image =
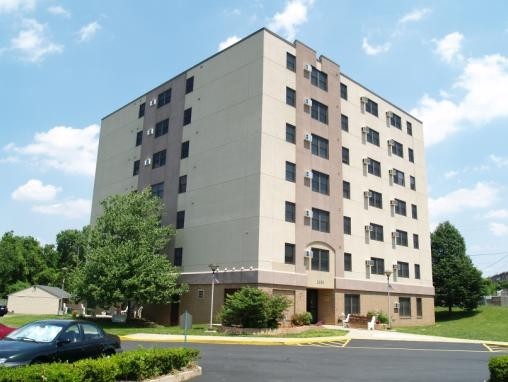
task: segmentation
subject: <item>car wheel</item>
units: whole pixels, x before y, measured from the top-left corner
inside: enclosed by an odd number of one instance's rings
[[[111,349],[108,349],[104,351],[103,354],[104,357],[108,357],[108,358],[115,354],[115,351]]]

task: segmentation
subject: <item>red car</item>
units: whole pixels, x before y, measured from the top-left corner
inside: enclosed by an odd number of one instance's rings
[[[4,338],[5,336],[15,330],[15,328],[12,328],[4,325],[0,323],[0,339]]]

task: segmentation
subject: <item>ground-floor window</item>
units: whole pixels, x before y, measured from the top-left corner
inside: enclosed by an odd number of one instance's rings
[[[399,316],[402,317],[411,317],[411,299],[408,297],[399,297]]]
[[[422,311],[422,298],[416,298],[416,299],[417,317],[420,318],[423,316]]]
[[[360,312],[360,295],[354,294],[345,294],[345,314],[359,314]]]

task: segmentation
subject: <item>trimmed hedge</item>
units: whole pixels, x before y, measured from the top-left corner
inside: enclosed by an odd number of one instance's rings
[[[492,358],[491,358],[488,365],[490,373],[490,377],[489,382],[508,382],[508,355],[504,355]]]
[[[65,363],[58,363],[40,364],[16,368],[0,368],[0,382],[112,382],[122,380],[139,381],[167,374],[185,367],[198,359],[199,351],[194,349],[182,348],[174,348],[170,349],[142,349],[124,352],[104,358],[94,359],[84,359],[71,364]]]

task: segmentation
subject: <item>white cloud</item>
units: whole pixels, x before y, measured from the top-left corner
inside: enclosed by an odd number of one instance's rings
[[[508,218],[508,209],[499,209],[497,210],[492,210],[488,212],[485,216],[485,218],[490,219],[499,219]]]
[[[489,156],[489,159],[498,167],[507,167],[508,165],[508,157],[501,157],[493,154]]]
[[[496,236],[507,236],[508,234],[508,225],[506,224],[492,222],[489,226],[490,231]]]
[[[30,179],[24,184],[20,186],[15,190],[11,194],[12,199],[19,201],[52,201],[61,190],[62,189],[49,184],[44,186],[40,180],[34,179]]]
[[[22,23],[22,28],[16,37],[12,38],[9,50],[13,51],[22,59],[29,62],[38,62],[43,60],[47,55],[61,53],[63,50],[63,45],[57,44],[51,41],[47,35],[47,25],[38,23],[35,19],[24,19]]]
[[[436,44],[436,52],[444,62],[451,63],[455,61],[462,61],[463,57],[461,53],[463,36],[460,32],[454,32],[447,35],[439,40],[433,40]]]
[[[450,179],[456,177],[459,173],[459,171],[451,170],[447,172],[444,175],[446,179]]]
[[[500,191],[498,188],[478,181],[474,188],[462,188],[451,192],[441,197],[435,198],[429,198],[429,212],[432,220],[439,220],[435,217],[447,217],[452,214],[463,211],[467,209],[485,208],[491,206],[495,201]]]
[[[282,12],[277,12],[272,18],[268,26],[268,28],[278,33],[282,32],[287,40],[293,41],[296,36],[298,26],[307,22],[308,12],[315,0],[291,0],[286,3],[286,6]]]
[[[71,14],[71,13],[61,6],[52,6],[48,7],[48,12],[54,15],[61,16],[65,18],[70,18]]]
[[[415,22],[420,20],[429,13],[431,12],[431,10],[427,8],[422,8],[424,9],[416,9],[406,14],[399,19],[399,23],[403,24],[406,23],[411,22]]]
[[[52,215],[61,216],[65,218],[72,219],[83,218],[89,216],[91,209],[91,201],[89,200],[79,198],[77,199],[72,199],[64,201],[57,203],[46,205],[37,205],[32,207],[32,210],[35,212],[46,215]]]
[[[388,52],[391,46],[391,42],[387,42],[381,45],[374,46],[369,44],[367,38],[364,37],[362,43],[362,48],[367,55],[375,55]]]
[[[29,11],[34,9],[36,5],[36,0],[0,0],[0,13],[10,13],[20,11]]]
[[[82,129],[70,127],[60,126],[55,127],[46,132],[36,133],[32,143],[19,147],[13,144],[6,145],[3,150],[15,152],[20,155],[24,155],[29,156],[35,166],[41,166],[62,171],[69,174],[77,174],[93,176],[95,172],[99,133],[100,129],[98,125],[94,124]]]
[[[240,41],[240,38],[238,36],[234,35],[229,37],[225,40],[219,43],[218,51],[224,50],[226,48],[234,44],[239,41]]]
[[[79,42],[87,42],[91,40],[102,27],[101,26],[97,21],[94,21],[82,27],[78,32],[78,38]]]

